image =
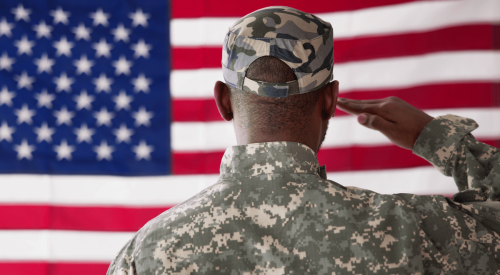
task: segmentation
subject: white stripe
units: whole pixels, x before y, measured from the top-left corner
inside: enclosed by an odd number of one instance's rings
[[[204,175],[136,177],[102,176],[86,176],[82,175],[76,176],[59,175],[55,176],[45,175],[32,175],[15,174],[11,175],[0,175],[0,202],[7,203],[50,204],[56,205],[131,206],[170,206],[185,201],[206,187],[214,184],[217,180],[217,175],[208,176]]]
[[[130,207],[153,206],[171,206],[184,201],[217,182],[218,175],[174,176],[140,177],[94,176],[46,176],[34,175],[30,176],[22,175],[0,175],[2,195],[0,199],[0,203],[19,204],[35,204],[40,203],[54,205],[105,206],[123,206]],[[457,190],[453,179],[442,175],[432,167],[420,167],[405,169],[389,169],[373,171],[355,171],[328,173],[328,178],[346,186],[356,186],[384,194],[401,193],[428,194],[454,194]],[[25,190],[34,189],[42,191],[27,197],[16,191],[20,183]],[[56,194],[50,198],[43,194],[51,192]],[[53,184],[46,184],[48,178]]]
[[[335,65],[334,76],[340,83],[340,92],[346,92],[358,89],[369,90],[387,88],[403,88],[416,85],[449,82],[484,81],[500,81],[500,51],[457,51],[455,52],[443,52],[414,56],[378,59],[374,60],[351,62]],[[217,80],[223,81],[221,69],[199,69],[197,70],[174,70],[171,74],[171,94],[173,98],[213,98],[213,88]]]
[[[382,59],[366,61],[351,62],[337,65],[334,71],[335,78],[339,80],[341,86],[344,91],[359,89],[367,90],[371,89],[407,87],[417,85],[445,82],[488,81],[496,81],[500,80],[500,52],[490,51],[464,51],[460,52],[450,52],[426,54],[425,55]]]
[[[177,123],[173,122],[171,130],[171,138],[173,151],[220,151],[236,144],[232,123],[228,122],[188,123]],[[370,146],[390,144],[389,140],[379,132],[367,128],[357,123],[356,117],[352,116],[343,116],[334,118],[330,122],[329,129],[323,144],[323,148],[342,147],[356,145],[370,145]],[[473,132],[476,138],[500,138],[500,108],[479,108],[477,109],[446,109],[430,110],[426,112],[434,117],[450,113],[453,114],[474,119],[479,123],[480,127]]]
[[[347,38],[357,36],[391,34],[432,30],[452,26],[479,23],[497,23],[500,19],[500,0],[485,0],[479,1],[469,0],[467,1],[422,1],[382,7],[363,9],[355,11],[317,14],[322,19],[332,24],[335,38]],[[172,19],[171,24],[171,45],[178,46],[221,45],[227,31],[239,18],[199,18],[197,19]]]
[[[433,167],[419,167],[415,168],[403,169],[379,170],[356,172],[346,172],[328,173],[327,178],[346,186],[353,186],[374,191],[383,194],[389,194],[406,193],[424,195],[434,194],[451,195],[455,194],[458,190],[453,178],[444,176],[437,170]]]
[[[133,233],[125,232],[94,232],[72,231],[44,230],[0,230],[0,260],[40,260],[49,261],[110,262],[133,235]]]
[[[173,151],[205,151],[224,150],[229,146],[236,144],[236,138],[232,123],[233,122],[218,121],[214,122],[172,122],[171,127],[171,143]]]

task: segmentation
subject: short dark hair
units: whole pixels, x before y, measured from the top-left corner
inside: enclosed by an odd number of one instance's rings
[[[309,118],[320,98],[322,88],[315,91],[303,94],[294,95],[284,98],[275,98],[260,96],[244,91],[235,88],[231,88],[231,100],[233,104],[233,108],[237,109],[241,115],[241,120],[242,126],[268,134],[285,131],[294,131],[299,137],[307,135],[301,130],[306,129],[309,122]],[[246,77],[255,80],[278,83],[296,80],[296,76],[291,68],[278,58],[269,56],[257,58],[249,67],[246,72]],[[252,135],[257,133],[249,133]]]

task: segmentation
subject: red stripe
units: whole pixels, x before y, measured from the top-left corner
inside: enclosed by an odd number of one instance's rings
[[[0,262],[0,266],[1,274],[10,275],[69,275],[67,274],[75,275],[106,274],[110,263],[85,263],[57,262],[53,263],[32,261],[28,262],[19,262]]]
[[[409,33],[396,35],[343,39],[336,40],[334,45],[335,49],[334,59],[337,64],[343,62],[356,61],[370,59],[418,55],[435,52],[446,51],[481,50],[498,49],[494,43],[494,35],[500,35],[500,25],[494,25],[483,24],[479,25],[469,25],[446,28],[433,31],[425,32]],[[466,39],[466,37],[475,37],[472,39]]]
[[[326,165],[328,172],[353,171],[367,170],[409,168],[430,165],[427,161],[415,155],[413,155],[411,151],[403,149],[394,145],[389,145],[385,146],[355,146],[340,148],[329,148],[321,149],[318,155],[318,160],[321,165]],[[217,152],[197,152],[193,153],[179,152],[174,152],[172,156],[173,160],[173,174],[218,174],[221,160],[224,152],[219,151]],[[490,140],[480,140],[483,142],[498,147],[500,144],[500,139]]]
[[[336,39],[334,42],[334,59],[336,64],[353,61],[404,56],[410,56],[443,51],[482,50],[499,49],[500,25],[478,24],[480,25],[469,25],[446,28],[433,31],[369,37],[360,37],[349,39]],[[172,68],[176,70],[188,69],[211,68],[221,68],[222,48],[219,46],[204,46],[202,47],[172,47]],[[468,37],[474,37],[474,39],[465,39]]]
[[[325,149],[318,151],[318,160],[321,165],[326,165],[328,172],[352,171],[367,170],[391,169],[417,167],[430,165],[426,160],[414,155],[411,151],[392,145],[385,146],[377,146],[373,147],[363,146],[355,146],[343,148]]]
[[[208,99],[172,99],[172,120],[176,122],[191,122],[196,121],[200,122],[215,121],[219,121],[223,120],[219,113],[214,98]]]
[[[172,205],[162,207],[148,208],[117,207],[65,206],[37,205],[14,205],[2,204],[0,207],[0,229],[47,229],[70,230],[101,231],[136,231],[142,227],[146,222],[172,207]]]
[[[120,210],[120,214],[126,214],[127,218],[135,220],[133,226],[125,220],[117,220],[115,216],[115,208],[111,207],[82,207],[78,208],[66,206],[28,205],[0,205],[0,230],[69,230],[88,231],[135,232],[145,225],[148,221],[154,218],[159,214],[169,209],[169,207],[162,208],[154,213],[148,209],[140,208],[128,208],[124,210]],[[58,263],[51,265],[42,262],[34,263],[10,263],[0,262],[0,274],[74,274],[73,272],[63,273],[76,266],[74,264],[66,263]],[[325,149],[326,154],[319,154],[320,162],[333,167],[336,163],[335,159],[339,159],[343,158],[350,159],[350,153],[356,154],[356,149],[352,150],[347,149],[342,151],[336,151],[334,156],[330,156]],[[47,217],[52,217],[59,220],[49,225],[47,222],[40,222],[36,215],[41,212],[47,212]],[[79,267],[89,271],[107,267],[103,265],[96,265],[91,264]],[[7,222],[3,219],[7,216],[13,216],[15,215],[22,216],[24,219],[15,219]],[[5,272],[5,270],[19,270],[19,273],[13,273]],[[59,211],[53,211],[54,214],[48,215],[51,209],[56,207]],[[56,212],[64,212],[67,216],[58,216]],[[386,154],[388,150],[380,149],[379,152]],[[374,165],[366,160],[367,166]],[[46,273],[48,269],[55,273]],[[82,221],[76,221],[78,216]],[[97,273],[85,273],[88,274],[99,274]]]
[[[172,18],[186,18],[209,17],[241,17],[256,10],[269,6],[286,6],[301,10],[310,13],[322,13],[344,11],[348,11],[360,9],[412,2],[416,0],[375,0],[365,1],[347,0],[325,1],[313,1],[291,0],[284,1],[268,0],[258,0],[248,1],[243,4],[233,3],[221,0],[213,0],[209,1],[201,0],[193,0],[189,1],[181,0],[174,0],[171,2],[172,12]]]
[[[213,46],[191,47],[177,47],[173,46],[171,49],[172,69],[175,70],[189,69],[212,68],[221,68],[222,52],[222,46]]]
[[[49,227],[50,215],[50,211],[48,206],[30,205],[0,205],[0,229],[46,229]]]
[[[479,108],[500,106],[500,102],[494,98],[500,89],[500,83],[449,83],[443,84],[426,85],[402,89],[391,89],[371,91],[354,91],[341,94],[341,97],[356,99],[371,99],[382,98],[390,96],[397,96],[410,103],[417,108],[430,110],[432,109],[455,108]],[[172,107],[173,121],[180,122],[191,122],[196,121],[200,122],[217,121],[221,121],[222,119],[218,111],[214,99],[172,99]],[[343,111],[337,110],[336,116],[347,115]],[[342,82],[339,86],[342,87]]]
[[[172,152],[172,174],[182,175],[185,174],[219,174],[219,169],[220,163],[224,152],[220,151],[216,152],[194,152],[186,153]]]

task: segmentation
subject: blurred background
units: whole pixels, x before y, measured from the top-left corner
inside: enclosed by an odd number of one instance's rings
[[[368,99],[397,96],[435,116],[451,113],[475,119],[481,127],[472,134],[481,141],[500,148],[500,0],[431,1],[387,0],[276,1],[260,0],[237,2],[214,0],[128,1],[0,0],[0,274],[104,274],[110,262],[130,237],[150,219],[216,182],[221,158],[225,149],[236,143],[231,123],[221,120],[212,97],[214,82],[222,79],[221,64],[222,40],[229,27],[240,17],[257,9],[273,5],[285,5],[315,14],[334,25],[334,78],[340,81],[341,97]],[[443,176],[424,160],[391,144],[383,135],[358,125],[355,118],[337,110],[318,158],[321,165],[327,165],[328,178],[346,186],[356,186],[384,193],[442,194],[451,197],[457,190],[452,179]]]

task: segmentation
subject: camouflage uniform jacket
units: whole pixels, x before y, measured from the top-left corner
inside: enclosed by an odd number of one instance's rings
[[[385,195],[354,187],[346,187],[325,178],[324,168],[319,167],[315,153],[305,145],[291,142],[276,142],[234,146],[226,151],[221,164],[221,174],[218,182],[187,201],[163,213],[146,224],[122,249],[108,270],[108,275],[135,274],[327,274],[500,274],[500,211],[497,207],[500,191],[500,150],[477,141],[469,132],[478,126],[472,120],[449,115],[434,120],[425,128],[414,146],[414,152],[429,161],[445,175],[454,177],[459,190],[452,200],[440,195],[418,195],[407,194]]]

